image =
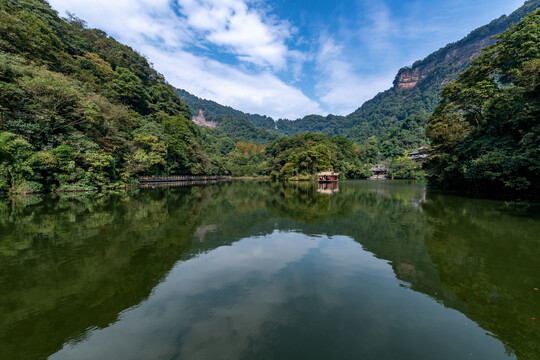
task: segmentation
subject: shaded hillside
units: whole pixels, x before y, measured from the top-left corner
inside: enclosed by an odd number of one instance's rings
[[[401,144],[399,138],[405,138],[411,127],[405,126],[405,121],[413,116],[422,118],[417,122],[421,129],[425,127],[427,117],[431,114],[441,99],[440,93],[443,87],[470,66],[470,60],[478,56],[483,48],[497,41],[492,37],[502,32],[512,24],[518,23],[526,14],[540,7],[540,0],[530,0],[509,16],[502,16],[488,24],[475,30],[462,40],[448,45],[420,61],[415,62],[411,67],[404,68],[399,71],[394,81],[394,85],[391,89],[379,94],[347,117],[346,124],[355,126],[350,130],[343,129],[348,136],[356,141],[363,141],[374,134],[392,152],[399,154]],[[422,136],[417,144],[425,141]]]
[[[222,105],[214,101],[200,98],[182,89],[177,89],[179,96],[189,107],[193,114],[200,114],[204,116],[205,120],[213,119],[217,119],[217,128],[221,119],[225,117],[230,118],[245,120],[257,127],[266,129],[280,135],[290,136],[301,133],[310,132],[322,133],[331,136],[339,134],[345,120],[343,116],[330,115],[326,117],[318,115],[309,115],[295,121],[279,119],[277,121],[270,117],[262,115],[245,113],[228,106]],[[201,124],[201,125],[210,127],[209,124]]]
[[[217,169],[199,149],[200,130],[190,121],[191,112],[164,78],[151,67],[145,57],[99,30],[86,28],[84,22],[78,18],[62,19],[44,0],[26,0],[16,1],[0,0],[0,190],[30,191],[35,192],[55,189],[74,190],[111,187],[129,183],[142,174],[209,174]]]
[[[187,104],[194,115],[193,120],[199,126],[217,129],[217,137],[221,131],[221,136],[229,137],[234,142],[241,141],[248,142],[252,142],[256,144],[267,144],[278,137],[273,119],[269,117],[256,114],[250,114],[241,112],[230,107],[221,105],[213,101],[202,99],[182,89],[176,89],[181,99]]]
[[[379,143],[379,149],[384,157],[400,155],[405,150],[419,146],[426,142],[424,131],[429,116],[441,100],[440,93],[443,87],[470,66],[470,60],[479,55],[482,49],[496,41],[493,37],[506,29],[512,24],[518,23],[526,14],[540,7],[540,0],[529,0],[521,7],[508,16],[504,15],[488,24],[475,30],[462,40],[448,45],[409,67],[400,69],[394,81],[394,86],[390,89],[380,93],[365,103],[358,109],[345,117],[329,116],[310,116],[294,121],[277,121],[277,128],[287,135],[298,132],[313,131],[325,133],[340,133],[357,142],[363,142],[374,135]]]
[[[432,183],[446,188],[479,193],[491,193],[503,196],[517,196],[540,198],[540,188],[537,180],[540,174],[540,8],[525,17],[521,22],[501,34],[497,43],[487,48],[458,79],[446,86],[442,93],[443,99],[430,118],[426,133],[432,141],[433,149],[432,155],[425,164]]]

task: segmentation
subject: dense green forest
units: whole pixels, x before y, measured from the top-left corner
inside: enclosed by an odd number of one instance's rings
[[[487,48],[458,79],[446,86],[442,93],[443,99],[431,117],[426,130],[434,146],[434,152],[427,165],[432,183],[448,188],[480,192],[498,192],[536,197],[540,196],[537,182],[540,176],[540,10],[536,10],[527,16],[516,26],[502,33],[497,43]]]
[[[344,134],[356,142],[361,142],[371,136],[375,136],[379,141],[379,148],[384,157],[394,157],[413,147],[421,145],[426,142],[424,131],[429,117],[441,99],[441,91],[443,87],[469,67],[471,58],[478,56],[483,48],[495,42],[494,36],[501,33],[513,24],[517,23],[528,13],[540,7],[540,0],[528,0],[525,4],[508,16],[503,16],[473,31],[466,37],[459,41],[449,44],[420,61],[415,62],[411,67],[401,69],[397,74],[392,88],[379,94],[364,104],[357,110],[346,117],[353,127]]]
[[[275,127],[274,120],[270,117],[263,115],[245,113],[228,106],[221,105],[213,101],[200,98],[182,89],[176,89],[180,97],[190,108],[193,114],[196,114],[199,110],[203,110],[206,116],[211,116],[228,115],[234,118],[248,121],[257,127],[261,127],[272,131]]]
[[[88,29],[80,19],[61,20],[45,1],[35,0],[8,1],[0,0],[0,173],[0,189],[12,189],[17,191],[70,190],[105,188],[132,182],[136,175],[150,173],[178,173],[203,174],[219,171],[199,148],[200,131],[191,120],[191,112],[163,77],[150,67],[147,60],[131,48],[119,43],[100,30]]]

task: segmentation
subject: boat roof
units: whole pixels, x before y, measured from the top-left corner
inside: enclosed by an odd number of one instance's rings
[[[330,176],[334,175],[335,176],[340,174],[332,171],[328,171],[326,172],[320,172],[316,175],[321,176]]]

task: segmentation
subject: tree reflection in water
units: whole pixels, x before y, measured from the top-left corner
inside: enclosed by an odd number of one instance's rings
[[[141,303],[167,275],[178,261],[186,261],[224,245],[229,246],[242,238],[294,231],[308,235],[345,236],[352,238],[377,257],[389,261],[397,278],[406,286],[466,315],[496,337],[520,359],[531,359],[540,353],[540,332],[536,321],[530,319],[540,315],[540,293],[532,289],[540,287],[540,226],[538,209],[531,205],[517,206],[500,202],[465,198],[437,193],[406,182],[348,182],[337,184],[331,197],[321,191],[316,183],[298,183],[235,182],[203,186],[136,190],[118,194],[79,194],[56,197],[33,196],[0,200],[0,318],[0,358],[9,358],[15,353],[26,359],[45,358],[61,349],[65,343],[81,341],[94,328],[104,328],[117,321],[122,312]]]

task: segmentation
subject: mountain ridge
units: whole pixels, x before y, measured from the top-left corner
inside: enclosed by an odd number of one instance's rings
[[[295,120],[281,119],[276,120],[263,115],[245,113],[227,106],[221,105],[213,101],[201,99],[183,90],[179,90],[180,97],[196,113],[201,108],[207,111],[217,111],[216,115],[229,115],[252,122],[255,126],[276,132],[280,135],[290,136],[298,133],[313,132],[329,135],[343,135],[359,143],[365,142],[370,136],[375,136],[383,156],[398,156],[405,150],[419,146],[427,141],[424,135],[427,118],[433,111],[441,99],[440,92],[442,88],[469,67],[471,60],[480,54],[483,48],[497,41],[493,37],[499,34],[513,24],[517,23],[528,13],[540,7],[540,0],[529,0],[509,15],[503,15],[487,24],[476,29],[460,40],[450,43],[422,59],[415,62],[410,66],[399,69],[395,77],[392,87],[376,95],[350,114],[343,116],[330,114],[326,116],[310,115]]]

